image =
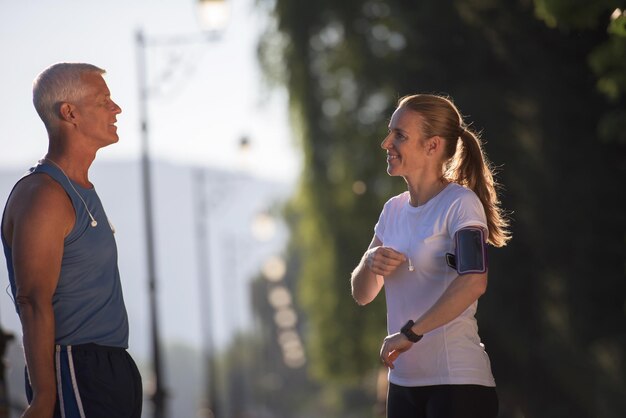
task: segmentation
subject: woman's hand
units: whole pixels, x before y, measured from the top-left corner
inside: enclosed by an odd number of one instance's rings
[[[413,344],[406,336],[400,333],[396,333],[388,336],[384,339],[380,352],[380,358],[383,364],[390,369],[394,368],[393,362],[397,359],[400,354],[408,350]]]
[[[407,260],[405,255],[397,251],[390,247],[378,246],[370,249],[365,253],[366,265],[369,270],[378,275],[385,276],[389,275],[395,271],[399,265],[403,264]]]

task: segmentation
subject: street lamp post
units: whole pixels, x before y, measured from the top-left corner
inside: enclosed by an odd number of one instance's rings
[[[203,365],[202,372],[204,391],[201,417],[218,417],[217,374],[214,347],[215,345],[212,330],[207,328],[213,325],[211,297],[213,293],[211,288],[210,259],[210,204],[207,199],[205,172],[201,167],[193,171],[194,187],[196,191],[196,199],[195,212],[198,268],[199,302],[199,310],[201,317],[201,332],[203,348],[202,353]]]
[[[136,43],[139,96],[139,110],[141,137],[141,159],[145,230],[149,312],[154,388],[151,398],[154,418],[165,418],[167,414],[166,402],[167,398],[163,373],[163,364],[161,355],[158,316],[158,306],[154,230],[152,206],[153,205],[151,181],[152,177],[150,164],[148,103],[150,99],[148,81],[147,61],[146,57],[148,46],[176,45],[197,42],[198,38],[175,37],[148,40],[141,30],[137,30],[135,39]],[[202,25],[208,35],[216,35],[225,26],[228,16],[228,6],[226,0],[199,0],[198,5],[198,15]],[[205,41],[217,39],[213,36],[208,36],[201,39]]]
[[[218,388],[218,375],[215,345],[215,341],[211,327],[214,319],[212,303],[214,291],[212,287],[212,277],[211,272],[212,264],[211,237],[212,233],[211,222],[211,217],[215,209],[220,206],[228,206],[228,200],[229,194],[227,190],[231,189],[230,181],[219,180],[218,192],[214,190],[209,193],[207,189],[206,173],[203,167],[198,167],[192,172],[192,176],[195,201],[195,210],[194,214],[196,234],[197,260],[198,264],[198,285],[199,307],[203,349],[202,356],[204,362],[203,369],[203,378],[204,392],[202,402],[202,414],[198,416],[215,418],[227,413],[229,409],[220,407]],[[242,137],[239,142],[239,152],[243,154],[247,151],[250,144],[248,137]],[[218,199],[211,199],[214,194]]]
[[[166,394],[163,381],[162,362],[161,358],[158,316],[157,282],[156,277],[155,254],[152,203],[151,170],[149,158],[148,92],[146,69],[146,42],[143,33],[140,29],[136,34],[138,79],[139,89],[141,144],[141,159],[144,212],[148,286],[149,317],[151,334],[151,344],[153,367],[154,391],[151,398],[153,405],[153,418],[164,418],[166,414]]]

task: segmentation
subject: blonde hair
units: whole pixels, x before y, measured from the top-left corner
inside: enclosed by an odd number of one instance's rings
[[[470,188],[479,198],[484,208],[487,220],[488,232],[488,242],[497,247],[503,247],[511,237],[509,222],[500,206],[500,202],[496,190],[497,186],[491,166],[483,150],[481,139],[477,133],[472,131],[465,123],[462,116],[450,99],[441,96],[426,94],[418,94],[402,97],[398,103],[398,108],[406,108],[419,114],[423,119],[423,134],[426,139],[435,136],[443,137],[445,144],[444,152],[445,158],[443,175],[445,179]]]
[[[85,92],[85,86],[81,76],[89,73],[104,74],[105,70],[93,65],[84,63],[58,63],[52,65],[44,70],[37,76],[33,82],[33,103],[37,112],[48,129],[59,117],[58,108],[61,103],[76,101],[82,98]]]

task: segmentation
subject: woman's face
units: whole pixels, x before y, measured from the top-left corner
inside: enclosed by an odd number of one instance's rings
[[[398,108],[392,115],[389,125],[389,132],[381,144],[381,147],[387,151],[387,173],[392,176],[405,176],[425,167],[427,160],[427,152],[425,144],[423,140],[422,127],[423,123],[421,115],[411,110],[402,108]]]

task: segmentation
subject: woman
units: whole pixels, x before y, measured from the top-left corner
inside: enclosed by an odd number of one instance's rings
[[[509,240],[508,224],[500,209],[492,173],[481,148],[481,141],[467,126],[453,103],[444,97],[420,94],[402,98],[390,121],[388,134],[380,146],[387,152],[387,171],[389,175],[404,177],[409,190],[390,199],[383,208],[371,243],[351,277],[353,297],[361,306],[371,302],[384,285],[387,303],[388,335],[384,340],[380,352],[381,362],[390,369],[387,402],[387,418],[472,418],[497,417],[498,402],[489,360],[478,335],[475,316],[478,298],[486,291],[487,283],[486,242],[500,248]]]

